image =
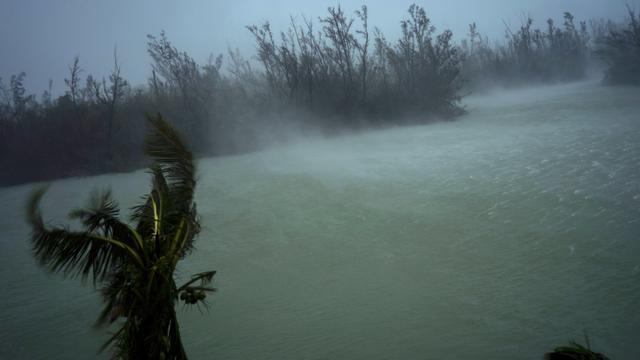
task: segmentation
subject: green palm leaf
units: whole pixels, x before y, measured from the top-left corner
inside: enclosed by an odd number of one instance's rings
[[[155,116],[148,115],[147,119],[153,127],[145,142],[145,152],[154,159],[154,163],[161,171],[164,176],[174,206],[184,211],[188,211],[191,205],[196,185],[195,176],[195,167],[192,154],[186,147],[177,131],[159,114]]]
[[[66,228],[58,227],[47,227],[38,208],[38,204],[46,191],[46,187],[33,192],[28,202],[28,213],[27,219],[33,230],[32,235],[32,242],[34,255],[38,262],[53,272],[62,272],[70,276],[81,276],[85,278],[92,274],[94,282],[105,279],[111,269],[120,265],[127,260],[132,260],[136,264],[142,267],[142,260],[133,248],[120,238],[111,238],[95,232],[97,228],[90,228],[85,231],[71,231]]]

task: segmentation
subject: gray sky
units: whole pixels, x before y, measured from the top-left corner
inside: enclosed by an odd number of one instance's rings
[[[638,8],[638,0],[445,0],[411,1],[354,0],[329,1],[273,0],[269,1],[249,0],[183,0],[1,0],[0,5],[0,75],[6,84],[10,75],[26,71],[28,91],[39,93],[47,87],[48,79],[53,79],[55,93],[60,94],[64,89],[64,79],[74,56],[79,56],[84,76],[91,73],[99,77],[106,75],[111,67],[113,49],[116,45],[124,76],[134,84],[144,84],[150,72],[149,59],[145,48],[146,34],[158,34],[163,28],[175,46],[186,51],[199,62],[205,62],[210,53],[226,52],[227,47],[239,48],[246,57],[254,54],[254,44],[245,26],[270,20],[275,30],[282,30],[289,21],[289,14],[296,15],[304,14],[315,19],[326,12],[326,7],[340,4],[350,15],[364,3],[369,7],[370,25],[378,26],[391,41],[398,34],[399,22],[412,2],[424,7],[439,31],[449,27],[458,37],[466,32],[468,23],[475,21],[482,32],[495,39],[501,39],[504,32],[503,20],[514,27],[518,25],[524,14],[533,15],[537,25],[543,26],[546,18],[551,17],[559,22],[564,11],[571,11],[579,21],[595,17],[622,19],[626,13],[625,3],[632,3]]]

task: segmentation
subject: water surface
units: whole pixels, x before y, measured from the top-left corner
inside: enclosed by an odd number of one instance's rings
[[[594,346],[614,359],[640,358],[640,213],[640,89],[603,86],[585,83],[468,97],[468,114],[457,121],[368,132],[328,139],[306,139],[258,153],[200,160],[198,203],[204,228],[195,252],[182,264],[181,275],[215,268],[218,291],[210,300],[210,311],[180,310],[184,343],[192,359],[540,359],[545,351],[588,332]],[[108,331],[91,327],[101,303],[89,284],[46,273],[36,266],[29,252],[22,206],[33,184],[0,189],[0,284],[0,359],[92,359]],[[92,188],[111,187],[125,210],[148,188],[148,174],[141,172],[54,181],[43,203],[45,217],[62,224],[69,209],[82,203]]]

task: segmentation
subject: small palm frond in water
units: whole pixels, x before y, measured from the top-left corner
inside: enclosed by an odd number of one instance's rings
[[[585,335],[586,347],[574,341],[569,342],[569,346],[562,346],[555,348],[553,352],[546,353],[544,359],[547,360],[608,360],[610,359],[601,353],[597,353],[591,350],[589,340]]]

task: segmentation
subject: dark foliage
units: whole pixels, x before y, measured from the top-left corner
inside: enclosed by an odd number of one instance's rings
[[[640,85],[640,19],[630,7],[628,8],[629,20],[625,27],[608,26],[605,31],[601,31],[601,35],[597,40],[597,54],[605,63],[607,67],[605,74],[605,82],[612,84],[629,84]]]
[[[355,12],[357,25],[354,18],[349,18],[340,7],[328,9],[328,16],[319,18],[321,29],[316,32],[313,21],[305,19],[302,26],[292,19],[290,28],[279,36],[280,41],[276,41],[269,24],[248,27],[256,40],[259,60],[263,65],[272,96],[288,105],[292,105],[320,115],[344,115],[342,121],[356,121],[361,114],[370,119],[380,119],[409,114],[428,114],[449,117],[462,113],[459,104],[461,83],[460,72],[461,59],[459,49],[452,41],[452,33],[448,30],[436,36],[434,28],[424,9],[413,4],[409,9],[407,18],[401,21],[402,36],[395,44],[389,43],[378,29],[371,32],[368,20],[368,10],[366,6]]]
[[[157,111],[167,115],[192,144],[196,155],[216,155],[254,150],[262,146],[264,134],[276,139],[291,126],[312,127],[325,132],[374,124],[398,123],[405,115],[425,119],[435,115],[448,118],[460,114],[460,50],[453,44],[450,30],[437,35],[423,8],[413,5],[402,25],[402,39],[390,44],[378,30],[371,31],[366,6],[355,12],[355,19],[349,18],[341,8],[329,8],[326,16],[319,18],[319,31],[315,30],[313,22],[305,18],[301,26],[292,19],[291,26],[275,40],[269,24],[249,27],[258,45],[257,58],[264,69],[256,69],[236,51],[229,50],[227,71],[223,71],[223,56],[212,57],[203,66],[175,47],[162,32],[159,36],[148,36],[147,49],[152,61],[152,72],[147,86],[134,88],[121,76],[121,66],[115,54],[113,70],[106,78],[98,79],[85,72],[78,58],[74,59],[65,78],[67,93],[53,100],[49,89],[38,102],[34,95],[27,95],[24,86],[24,73],[12,77],[7,87],[0,81],[0,185],[54,178],[127,170],[141,167],[145,161],[138,150],[144,134],[144,123],[139,120],[146,112]],[[288,120],[291,114],[298,114],[298,120]]]
[[[469,38],[459,46],[454,44],[452,31],[437,33],[424,8],[413,4],[400,24],[400,37],[394,41],[387,40],[380,30],[370,25],[368,8],[364,5],[351,17],[340,7],[329,7],[325,16],[314,21],[304,17],[299,21],[293,18],[285,31],[275,34],[268,23],[248,27],[256,42],[256,62],[243,58],[237,50],[229,50],[224,63],[223,56],[211,56],[206,64],[200,64],[185,52],[175,47],[163,32],[158,36],[148,36],[147,48],[153,65],[147,86],[132,87],[123,77],[115,51],[113,68],[106,78],[99,79],[84,71],[78,58],[74,59],[65,78],[66,94],[52,98],[51,87],[38,98],[25,92],[24,73],[12,76],[6,85],[0,78],[0,185],[64,177],[130,170],[144,166],[146,160],[139,150],[145,131],[143,117],[146,112],[161,112],[171,119],[173,124],[190,142],[197,157],[252,151],[287,137],[291,129],[308,129],[329,133],[369,126],[386,126],[435,119],[451,119],[463,112],[460,101],[464,83],[469,88],[478,88],[489,83],[504,85],[577,80],[583,78],[590,58],[592,40],[599,45],[598,54],[609,66],[606,79],[611,82],[639,82],[640,27],[633,11],[628,28],[592,23],[592,35],[588,34],[585,21],[576,25],[571,13],[565,13],[563,26],[557,26],[549,19],[545,30],[534,28],[533,19],[526,19],[517,31],[507,30],[505,44],[492,47],[473,23],[470,27]]]

